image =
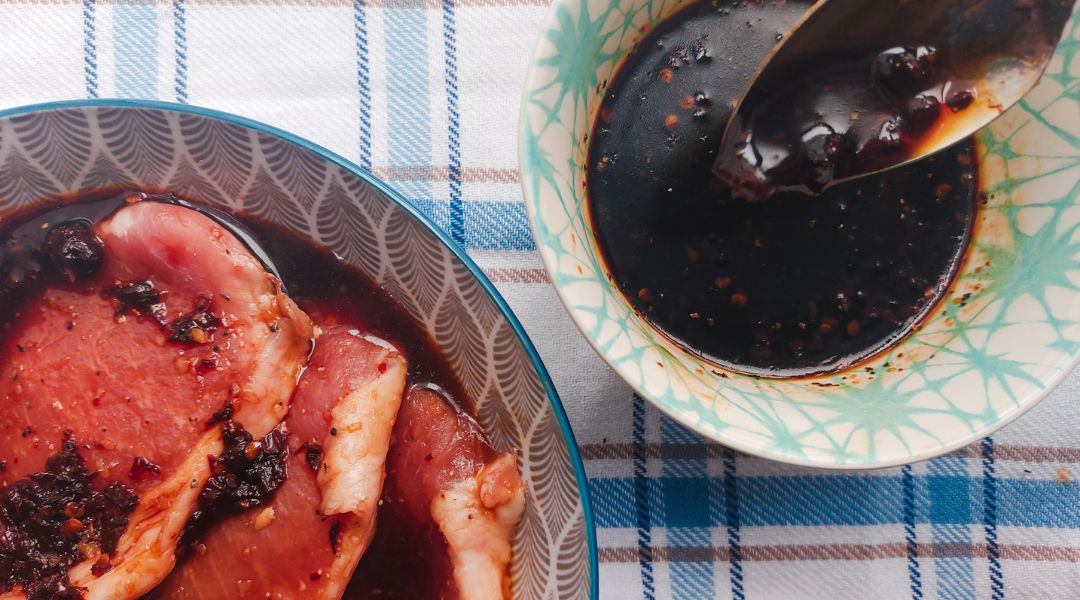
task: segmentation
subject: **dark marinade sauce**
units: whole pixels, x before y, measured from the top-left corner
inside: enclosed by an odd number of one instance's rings
[[[409,362],[408,385],[434,383],[471,413],[473,405],[460,382],[426,330],[377,284],[327,251],[276,226],[241,216],[239,220],[253,233],[253,238],[273,260],[291,297],[320,325],[343,323],[357,326],[360,330],[391,342],[401,349]],[[415,523],[401,500],[402,492],[392,485],[395,464],[390,463],[373,541],[363,557],[343,598],[350,600],[381,598],[439,599],[452,572],[448,565],[446,544],[441,532],[431,523]],[[307,448],[308,453],[321,454],[321,448]]]
[[[0,322],[11,317],[42,288],[53,286],[76,286],[95,273],[103,251],[90,233],[92,224],[111,215],[133,199],[179,203],[209,215],[243,241],[268,270],[278,276],[288,294],[319,326],[346,324],[395,344],[409,360],[408,384],[433,384],[470,413],[475,404],[425,328],[380,285],[324,248],[277,225],[240,214],[227,214],[163,192],[159,194],[125,189],[100,189],[46,200],[20,213],[4,216],[0,239],[8,242],[0,251]],[[427,524],[413,523],[406,510],[379,510],[376,536],[356,573],[368,573],[367,580],[349,587],[349,599],[375,597],[438,598],[449,576],[444,539]],[[268,500],[285,479],[284,460],[287,452],[279,429],[258,441],[259,452],[253,458],[242,453],[252,440],[247,432],[232,423],[228,404],[211,419],[209,426],[223,421],[228,444],[224,455],[214,458],[214,473],[222,476],[216,485],[213,478],[200,498],[199,509],[206,517],[194,514],[185,537],[191,538],[203,527],[212,526],[213,514],[250,508]],[[27,560],[16,547],[11,559],[5,555],[4,537],[15,531],[3,518],[3,501],[0,497],[0,587],[23,581],[18,576],[4,577],[5,560]],[[111,291],[130,301],[130,310],[153,312],[154,290],[126,288]],[[57,598],[66,581],[66,566],[42,581],[43,598]],[[387,506],[400,506],[399,492],[388,487],[382,499]],[[103,534],[118,538],[126,522],[126,512],[122,523],[105,529]],[[169,331],[179,335],[193,331],[183,323],[168,323]],[[101,545],[109,551],[116,540],[108,537]],[[76,450],[75,455],[57,455],[82,464]],[[197,311],[188,317],[199,326],[201,317]],[[131,467],[152,470],[153,464]],[[72,598],[82,597],[78,590],[72,590]],[[131,495],[131,508],[138,499]]]
[[[739,371],[768,376],[800,376],[843,368],[871,355],[906,335],[944,292],[965,250],[976,207],[975,155],[972,142],[964,142],[916,164],[836,186],[813,198],[797,192],[778,192],[762,203],[735,199],[710,173],[720,137],[735,99],[772,46],[810,5],[796,2],[711,4],[699,1],[671,18],[640,42],[607,90],[592,134],[587,167],[590,218],[611,276],[637,311],[676,342],[712,362]]]
[[[877,170],[908,160],[940,126],[942,120],[968,109],[976,99],[976,86],[955,76],[935,45],[915,45],[888,48],[879,52],[845,53],[834,58],[813,57],[800,73],[789,74],[771,85],[764,84],[743,102],[749,107],[743,120],[737,120],[713,167],[713,173],[732,188],[733,196],[752,201],[763,200],[779,189],[817,193],[838,180]]]
[[[1003,99],[994,97],[998,82],[987,87],[979,84],[984,78],[996,81],[1006,72],[1025,74],[1050,55],[1072,8],[1071,0],[972,0],[953,3],[935,3],[907,9],[882,4],[881,10],[892,17],[895,34],[880,32],[875,39],[856,35],[857,41],[841,40],[837,50],[804,52],[755,80],[724,141],[713,168],[715,175],[730,186],[734,195],[752,201],[764,199],[778,189],[799,190],[811,195],[840,180],[906,162],[945,136],[954,139],[955,126],[1001,113]],[[899,25],[896,21],[923,17],[924,22]],[[925,24],[946,21],[946,32]]]
[[[80,599],[83,591],[68,582],[67,569],[84,559],[98,556],[92,568],[95,573],[110,569],[109,556],[114,550],[138,501],[133,490],[117,482],[105,483],[95,481],[95,474],[88,470],[79,452],[77,440],[69,436],[62,441],[61,451],[49,458],[42,471],[11,484],[0,492],[0,591],[9,591],[18,584],[30,600]]]

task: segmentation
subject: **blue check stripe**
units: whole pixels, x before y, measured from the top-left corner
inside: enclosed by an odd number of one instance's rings
[[[633,467],[634,471],[633,486],[634,525],[637,529],[638,561],[640,570],[644,599],[655,600],[655,587],[653,574],[651,545],[653,521],[650,498],[656,497],[651,493],[647,470],[647,458],[644,445],[645,431],[645,413],[644,400],[635,394],[633,398],[633,430],[634,448]]]
[[[187,34],[186,0],[173,0],[173,10],[175,58],[174,90],[176,102],[187,103],[188,99],[188,83],[187,79],[188,59]]]
[[[470,200],[462,205],[463,219],[463,246],[469,250],[535,250],[535,244],[529,232],[528,219],[523,202]],[[416,206],[434,220],[438,226],[448,230],[452,220],[451,205],[443,200],[428,199],[413,200]],[[398,182],[390,181],[391,186]]]
[[[910,465],[905,465],[902,469],[901,477],[903,500],[902,511],[905,535],[905,545],[907,557],[909,583],[913,600],[917,600],[923,597],[916,529],[916,485]]]
[[[723,482],[727,538],[729,557],[729,571],[731,590],[731,595],[734,600],[745,600],[743,574],[741,539],[740,529],[742,525],[742,514],[740,485],[737,476],[737,454],[726,448],[723,455]]]
[[[403,42],[385,45],[386,69],[392,76],[386,78],[387,126],[392,133],[387,141],[387,156],[391,164],[409,167],[429,165],[432,159],[432,136],[429,75],[428,62],[422,59],[430,52],[426,10],[409,3],[407,8],[381,11],[386,38]],[[413,180],[392,183],[404,196],[412,200],[433,198],[433,182],[425,180]]]
[[[443,33],[445,49],[445,85],[447,98],[448,120],[448,162],[450,195],[449,216],[449,232],[452,239],[459,244],[466,245],[465,222],[462,194],[461,155],[458,81],[457,76],[457,37],[454,12],[455,6],[454,0],[443,0]]]
[[[668,546],[672,548],[708,549],[712,546],[710,523],[710,512],[692,502],[688,503],[685,496],[669,495],[666,489],[661,499],[663,510],[668,514],[680,514],[679,524],[669,524],[667,532]],[[714,566],[712,561],[685,561],[671,564],[670,577],[673,598],[690,599],[714,597]],[[664,476],[690,483],[701,490],[699,497],[708,498],[707,459],[703,458],[663,460],[662,471]],[[663,443],[703,444],[704,440],[699,436],[665,417],[660,418],[660,436]]]
[[[98,98],[98,83],[96,14],[96,0],[83,0],[82,6],[83,26],[83,42],[84,84],[88,98]]]
[[[807,475],[803,476],[738,476],[736,480],[741,526],[887,525],[904,523],[900,476],[872,475]],[[1056,481],[1023,479],[995,479],[996,504],[995,529],[1003,526],[1080,528],[1080,482],[1060,483]],[[602,527],[634,527],[633,515],[627,506],[613,502],[606,505],[598,503],[595,515]],[[631,497],[632,479],[596,477],[590,480],[590,489],[595,497]],[[701,488],[682,477],[657,477],[650,482],[669,495],[682,495],[687,498],[702,498]],[[919,484],[929,487],[931,497],[942,497],[956,492],[959,482],[946,479],[927,478]],[[653,527],[666,527],[680,518],[662,513],[651,516]],[[1030,510],[1030,506],[1040,506],[1038,511]],[[915,475],[917,481],[925,476]]]
[[[158,37],[157,6],[143,2],[113,3],[112,9],[115,71],[116,75],[116,96],[123,98],[144,98],[156,96],[158,75]]]
[[[359,163],[361,167],[370,170],[372,166],[371,145],[371,101],[367,14],[367,0],[354,0],[354,26],[356,45],[359,133]]]
[[[970,524],[976,500],[968,473],[970,459],[964,456],[948,455],[930,460],[927,465],[927,481],[930,488],[928,514],[931,525],[930,530],[932,542],[940,544],[956,544],[971,547],[972,541]],[[974,598],[973,559],[969,556],[953,556],[934,558],[934,573],[938,581],[937,598],[944,600],[970,600]]]
[[[999,484],[995,473],[996,469],[994,453],[994,441],[988,436],[981,443],[983,474],[983,521],[986,540],[986,550],[990,576],[991,596],[994,600],[1001,600],[1004,596],[1004,583],[1002,575],[997,529],[999,521],[998,506],[998,490]]]

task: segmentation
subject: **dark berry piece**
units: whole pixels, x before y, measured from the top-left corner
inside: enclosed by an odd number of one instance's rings
[[[56,269],[63,273],[72,281],[89,278],[96,274],[100,267],[104,256],[104,248],[102,243],[93,232],[88,221],[76,220],[58,224],[50,229],[45,240],[45,250]]]
[[[879,54],[872,63],[872,74],[875,81],[887,91],[899,97],[919,92],[929,83],[933,74],[933,64],[936,59],[936,52],[932,47],[919,46],[917,47],[898,47],[887,50]]]
[[[904,112],[904,124],[909,134],[916,135],[925,132],[939,118],[941,105],[938,99],[932,96],[922,95],[917,95],[907,101]]]
[[[975,94],[973,90],[969,89],[963,89],[949,94],[944,102],[950,109],[954,113],[966,109],[975,99]]]

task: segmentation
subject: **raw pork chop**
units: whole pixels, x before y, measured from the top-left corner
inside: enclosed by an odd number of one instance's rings
[[[111,558],[103,559],[91,545],[82,555],[87,558],[67,571],[72,584],[86,588],[86,598],[116,600],[141,596],[160,582],[173,569],[175,546],[212,471],[207,457],[222,452],[220,426],[209,424],[214,414],[232,419],[259,439],[283,419],[312,338],[310,321],[237,238],[200,212],[173,204],[145,201],[128,205],[92,228],[104,248],[97,274],[76,284],[52,286],[30,302],[4,328],[5,345],[0,351],[0,400],[0,455],[6,466],[0,477],[5,486],[43,469],[47,458],[60,452],[65,434],[74,441],[97,485],[111,482],[131,488],[139,499]],[[21,587],[1,597],[22,598]]]
[[[345,326],[332,327],[318,337],[309,367],[301,379],[286,421],[290,434],[289,477],[266,507],[231,515],[201,536],[195,550],[153,594],[157,598],[172,600],[208,600],[217,598],[338,599],[373,535],[391,433],[404,390],[407,363],[391,346],[378,340],[366,338]]]
[[[513,536],[525,508],[524,486],[516,465],[516,454],[496,452],[475,420],[449,403],[440,393],[421,387],[411,388],[400,410],[389,457],[390,474],[385,496],[389,505],[383,508],[397,520],[414,525],[382,536],[379,556],[394,561],[386,565],[363,564],[346,596],[351,599],[373,597],[393,591],[413,597],[460,598],[469,600],[510,599],[510,563]],[[407,560],[419,565],[415,568],[428,572],[428,578],[419,574],[413,586],[402,586],[399,582],[385,580],[382,573],[404,571],[396,563]]]

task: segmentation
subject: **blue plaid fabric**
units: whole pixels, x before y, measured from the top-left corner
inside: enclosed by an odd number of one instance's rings
[[[407,196],[464,246],[497,284],[528,329],[552,373],[574,425],[590,477],[600,545],[602,598],[863,599],[1080,599],[1080,449],[1080,375],[1074,374],[1030,413],[989,439],[945,457],[900,468],[854,473],[810,471],[740,455],[705,441],[661,416],[633,393],[601,362],[575,330],[547,282],[529,234],[516,171],[516,131],[520,89],[533,44],[547,13],[543,0],[279,0],[275,1],[179,0],[169,3],[80,0],[0,1],[0,104],[5,107],[49,100],[92,97],[153,98],[202,105],[258,119],[302,135],[370,169]]]

